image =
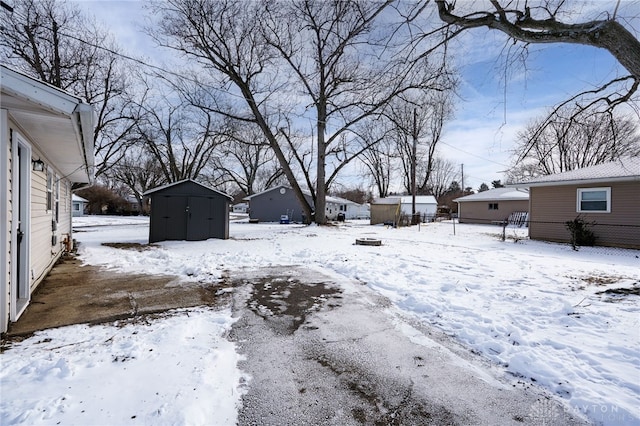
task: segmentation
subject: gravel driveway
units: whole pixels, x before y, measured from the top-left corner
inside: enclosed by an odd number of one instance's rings
[[[491,365],[455,343],[450,338],[401,316],[386,299],[362,284],[324,275],[322,271],[296,267],[276,267],[255,271],[233,271],[233,309],[238,318],[229,337],[236,342],[245,358],[239,367],[251,376],[239,416],[240,425],[470,425],[578,425],[587,423],[571,414],[552,394],[505,374],[501,368]]]

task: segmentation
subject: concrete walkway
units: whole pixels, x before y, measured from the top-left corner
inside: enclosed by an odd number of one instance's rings
[[[66,257],[57,264],[32,296],[30,304],[17,322],[10,324],[6,337],[25,336],[39,330],[81,323],[101,323],[135,316],[141,314],[160,312],[176,308],[215,304],[220,299],[215,295],[219,285],[210,285],[179,282],[177,277],[123,274],[93,266],[82,266],[79,260],[72,257]]]

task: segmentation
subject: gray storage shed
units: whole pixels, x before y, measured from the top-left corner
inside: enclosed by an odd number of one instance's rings
[[[149,243],[168,240],[177,240],[198,241],[212,238],[227,239],[229,235],[229,206],[233,198],[226,194],[191,180],[185,180],[148,190],[144,195],[149,197],[151,202],[149,237]]]
[[[244,200],[249,202],[249,218],[261,222],[279,222],[282,215],[287,215],[291,222],[304,222],[303,209],[294,192],[291,188],[285,185],[278,186],[244,198]],[[304,193],[305,197],[310,205],[314,205],[313,200],[310,194]]]

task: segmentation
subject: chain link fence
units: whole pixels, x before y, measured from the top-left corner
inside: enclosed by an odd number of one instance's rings
[[[474,224],[495,225],[500,231],[501,239],[520,239],[527,238],[544,241],[567,244],[576,250],[585,247],[602,247],[624,249],[640,250],[640,218],[637,224],[604,223],[579,217],[565,221],[537,221],[533,220],[519,221],[515,223],[507,219],[499,221],[482,218],[470,218],[466,217],[459,223],[468,224]],[[516,229],[526,230],[523,232],[509,232]]]

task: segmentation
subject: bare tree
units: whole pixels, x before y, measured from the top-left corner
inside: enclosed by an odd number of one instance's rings
[[[442,66],[425,60],[417,62],[406,55],[398,55],[402,46],[393,42],[393,28],[377,24],[383,11],[390,10],[391,1],[376,2],[366,1],[332,2],[300,0],[250,2],[190,0],[171,0],[151,6],[162,15],[156,37],[161,44],[177,50],[195,59],[208,70],[221,86],[229,85],[248,109],[231,115],[236,119],[254,122],[261,129],[308,218],[314,206],[316,222],[324,224],[326,191],[339,172],[364,150],[353,130],[355,125],[366,118],[376,114],[394,97],[412,87],[443,86],[447,84]],[[300,120],[313,122],[313,132],[306,135],[307,142],[315,143],[311,150],[295,136],[301,134]],[[308,205],[293,167],[301,172],[314,199],[315,206]],[[306,156],[311,151],[315,163],[309,168]],[[284,153],[293,149],[293,166]]]
[[[546,118],[532,122],[518,137],[518,144],[515,150],[517,171],[526,171],[534,175],[545,175],[563,172],[616,160],[621,157],[640,155],[640,128],[637,121],[627,116],[616,117],[610,110],[601,113],[579,114],[573,109],[566,108],[553,114],[554,120]]]
[[[582,16],[576,12],[576,3],[559,0],[548,0],[535,3],[527,1],[513,1],[489,0],[491,10],[481,10],[477,3],[461,2],[461,10],[456,11],[456,2],[448,0],[436,0],[440,19],[452,27],[452,37],[468,29],[482,27],[494,29],[502,32],[515,41],[521,41],[525,50],[529,44],[568,43],[606,49],[630,74],[616,77],[607,82],[598,84],[560,103],[547,119],[552,120],[555,112],[568,107],[576,106],[575,111],[578,116],[584,111],[604,112],[616,110],[621,105],[635,104],[635,97],[640,81],[640,42],[634,34],[622,25],[626,18],[618,15],[620,2],[616,2],[614,10],[602,10],[594,11],[592,16]],[[548,120],[545,125],[551,124]]]
[[[116,53],[118,48],[106,32],[84,16],[78,7],[71,3],[52,0],[24,0],[16,3],[13,9],[0,8],[3,23],[0,27],[0,51],[12,66],[43,81],[82,97],[95,108],[98,117],[94,131],[95,153],[97,161],[96,176],[100,176],[123,155],[128,140],[126,136],[133,126],[134,116],[127,91],[130,83]]]
[[[139,211],[144,212],[143,194],[148,190],[167,183],[166,178],[156,158],[150,155],[145,146],[138,145],[130,147],[119,161],[105,173],[105,177],[113,181],[118,182],[126,187],[128,193],[135,197],[138,203]]]
[[[572,43],[602,48],[610,52],[618,61],[636,80],[640,80],[640,43],[636,37],[617,20],[618,3],[613,11],[601,11],[600,16],[605,18],[588,19],[582,22],[563,22],[561,18],[570,16],[571,3],[563,0],[537,2],[537,6],[528,1],[510,1],[490,0],[493,10],[478,10],[475,3],[459,14],[455,14],[456,2],[449,0],[435,0],[440,17],[443,21],[456,27],[460,31],[471,28],[485,27],[501,31],[515,40],[527,43]],[[464,7],[469,3],[463,2]]]
[[[379,197],[385,197],[388,195],[393,175],[396,169],[397,153],[397,148],[395,143],[390,136],[391,129],[390,122],[382,117],[382,119],[372,119],[361,122],[359,126],[358,134],[362,141],[362,145],[368,148],[361,153],[360,160],[365,170],[364,174],[371,180],[377,191]]]
[[[151,32],[160,45],[171,48],[193,59],[211,73],[212,87],[224,87],[228,85],[234,90],[228,90],[239,102],[243,102],[247,109],[232,113],[226,105],[222,107],[213,106],[215,112],[228,115],[234,119],[254,123],[259,127],[275,154],[304,212],[306,218],[311,218],[312,208],[306,200],[293,172],[281,147],[283,136],[280,131],[280,123],[277,117],[270,116],[266,106],[269,96],[274,93],[273,83],[274,74],[269,77],[266,70],[271,66],[274,60],[274,54],[269,51],[258,29],[263,21],[264,7],[258,2],[241,2],[226,0],[212,2],[204,0],[169,0],[165,2],[152,3],[151,6],[161,19],[159,23]]]
[[[445,194],[452,184],[457,175],[456,165],[451,161],[438,156],[437,155],[433,161],[431,174],[427,185],[430,191],[440,203],[440,198]]]
[[[444,69],[434,69],[430,63],[421,63],[429,72],[418,72],[418,68],[411,62],[393,57],[400,52],[394,44],[393,34],[377,24],[383,12],[388,10],[393,1],[365,1],[333,2],[301,0],[276,2],[277,7],[268,8],[270,17],[265,28],[265,38],[271,47],[278,52],[296,79],[296,87],[309,101],[314,110],[316,146],[316,184],[315,188],[316,222],[324,223],[325,201],[326,191],[341,169],[367,148],[355,143],[354,126],[361,121],[381,111],[393,98],[413,88],[440,87],[444,84]]]
[[[251,195],[265,190],[280,182],[285,175],[276,159],[274,154],[259,128],[252,124],[236,122],[228,134],[228,139],[219,149],[219,154],[216,158],[215,167],[219,170],[245,195]]]
[[[412,92],[396,98],[389,106],[387,115],[393,126],[392,138],[395,140],[402,170],[403,183],[407,192],[412,194],[412,169],[415,159],[416,175],[416,193],[425,194],[429,192],[428,186],[436,157],[438,143],[441,138],[443,128],[446,121],[451,118],[453,110],[451,92],[433,91],[423,91],[419,92]],[[415,150],[414,154],[414,137],[415,139]]]
[[[194,106],[182,97],[180,92],[172,90],[165,94],[165,83],[156,79],[153,85],[147,82],[147,90],[142,102],[138,106],[142,112],[141,116],[134,129],[136,142],[146,150],[160,168],[165,182],[171,183],[186,179],[196,179],[206,170],[213,158],[216,148],[227,140],[226,130],[222,117],[211,113],[200,106]]]

